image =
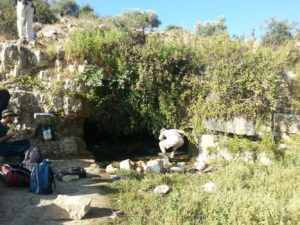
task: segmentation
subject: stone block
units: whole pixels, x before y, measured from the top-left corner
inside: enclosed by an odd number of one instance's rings
[[[203,121],[203,125],[207,130],[233,134],[249,136],[254,136],[256,135],[255,128],[255,121],[251,120],[248,120],[242,117],[236,117],[230,120],[214,119],[205,120]]]
[[[293,134],[300,134],[300,115],[287,114],[281,113],[275,113],[274,116],[274,123],[275,129],[279,131],[280,133]]]

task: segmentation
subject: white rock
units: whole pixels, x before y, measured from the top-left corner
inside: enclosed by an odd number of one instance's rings
[[[171,167],[170,170],[172,172],[183,173],[185,171],[184,168],[180,167]]]
[[[279,147],[280,150],[286,150],[288,146],[285,144],[280,144]]]
[[[88,212],[90,208],[90,200],[85,198],[84,196],[76,196],[58,195],[58,196],[53,202],[52,209],[52,213],[46,217],[48,217],[48,219],[58,220],[67,219],[79,220],[83,218]]]
[[[205,150],[210,147],[214,147],[216,146],[215,141],[215,139],[213,135],[202,135],[201,138],[201,142],[200,147]]]
[[[147,172],[161,173],[162,171],[163,166],[163,162],[160,160],[151,160],[147,162],[145,168],[144,166],[144,171]]]
[[[205,169],[206,165],[204,162],[197,162],[193,165],[195,166],[193,167],[199,171],[201,171]]]
[[[153,192],[159,194],[166,194],[170,191],[170,187],[167,185],[160,185],[156,187],[155,188]]]
[[[230,161],[232,161],[233,157],[233,155],[226,149],[219,149],[219,151],[218,151],[220,156],[222,156],[225,160]]]
[[[120,170],[131,170],[132,168],[133,163],[128,159],[126,160],[124,160],[120,162]]]
[[[205,184],[201,187],[203,188],[204,192],[208,193],[212,193],[216,191],[217,190],[217,186],[216,184],[212,182],[209,182]]]
[[[117,168],[113,167],[112,163],[111,165],[110,163],[106,168],[106,173],[112,174],[117,172],[119,170]]]
[[[245,162],[251,163],[255,163],[254,162],[256,158],[256,153],[254,152],[245,151],[244,153],[243,151],[242,158]]]
[[[186,164],[185,162],[177,162],[177,166],[180,167],[184,168]]]
[[[258,161],[264,165],[265,165],[267,166],[272,164],[272,161],[270,157],[266,155],[268,154],[265,153],[262,153],[258,154]]]

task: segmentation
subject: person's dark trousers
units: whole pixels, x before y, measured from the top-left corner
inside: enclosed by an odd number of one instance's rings
[[[23,160],[25,153],[25,151],[30,148],[30,144],[29,140],[23,139],[25,140],[21,140],[9,142],[0,143],[0,156],[20,156]]]

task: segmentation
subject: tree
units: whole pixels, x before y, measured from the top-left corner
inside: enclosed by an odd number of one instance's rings
[[[295,23],[289,23],[288,20],[278,21],[273,17],[270,21],[267,21],[267,29],[266,33],[262,38],[262,44],[265,45],[274,46],[278,46],[289,40],[291,40],[293,36],[292,35],[292,31],[295,25],[293,24]]]
[[[50,4],[51,8],[55,13],[63,15],[68,15],[77,17],[79,15],[80,9],[79,5],[73,0],[52,0]]]
[[[13,5],[11,0],[1,0],[0,3],[0,34],[6,36],[6,37],[9,36],[15,37],[17,36],[16,19],[16,11]]]
[[[80,8],[80,14],[87,14],[95,12],[94,11],[94,9],[88,4],[84,5]]]
[[[224,34],[227,34],[227,28],[226,21],[225,17],[219,17],[217,21],[209,21],[202,23],[200,23],[196,24],[195,31],[196,34],[207,37],[212,36]]]
[[[143,11],[136,9],[129,9],[124,11],[120,18],[120,23],[128,27],[129,28],[142,29],[144,32],[146,28],[147,29],[151,30],[154,28],[158,28],[161,23],[156,13],[152,11]]]
[[[56,23],[57,19],[50,7],[50,5],[46,2],[42,0],[35,0],[34,2],[35,6],[35,10],[36,10],[34,17],[34,21],[46,24]]]

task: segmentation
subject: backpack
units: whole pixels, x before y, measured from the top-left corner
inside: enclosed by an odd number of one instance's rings
[[[53,130],[51,126],[49,125],[40,125],[36,128],[36,132],[35,136],[40,138],[44,140],[45,141],[52,140],[53,138]]]
[[[54,179],[54,175],[52,169],[51,162],[47,160],[44,160],[40,163],[36,163],[33,167],[30,177],[30,188],[31,192],[38,194],[48,194],[53,193],[56,189],[56,187]]]
[[[26,149],[24,160],[22,162],[23,167],[24,167],[31,171],[35,163],[41,163],[43,160],[43,156],[40,149],[36,147],[30,147],[27,151]]]
[[[7,185],[12,186],[16,185],[17,186],[24,187],[29,186],[30,180],[30,171],[23,167],[18,165],[13,165],[5,164],[1,166],[0,174],[3,179]]]

